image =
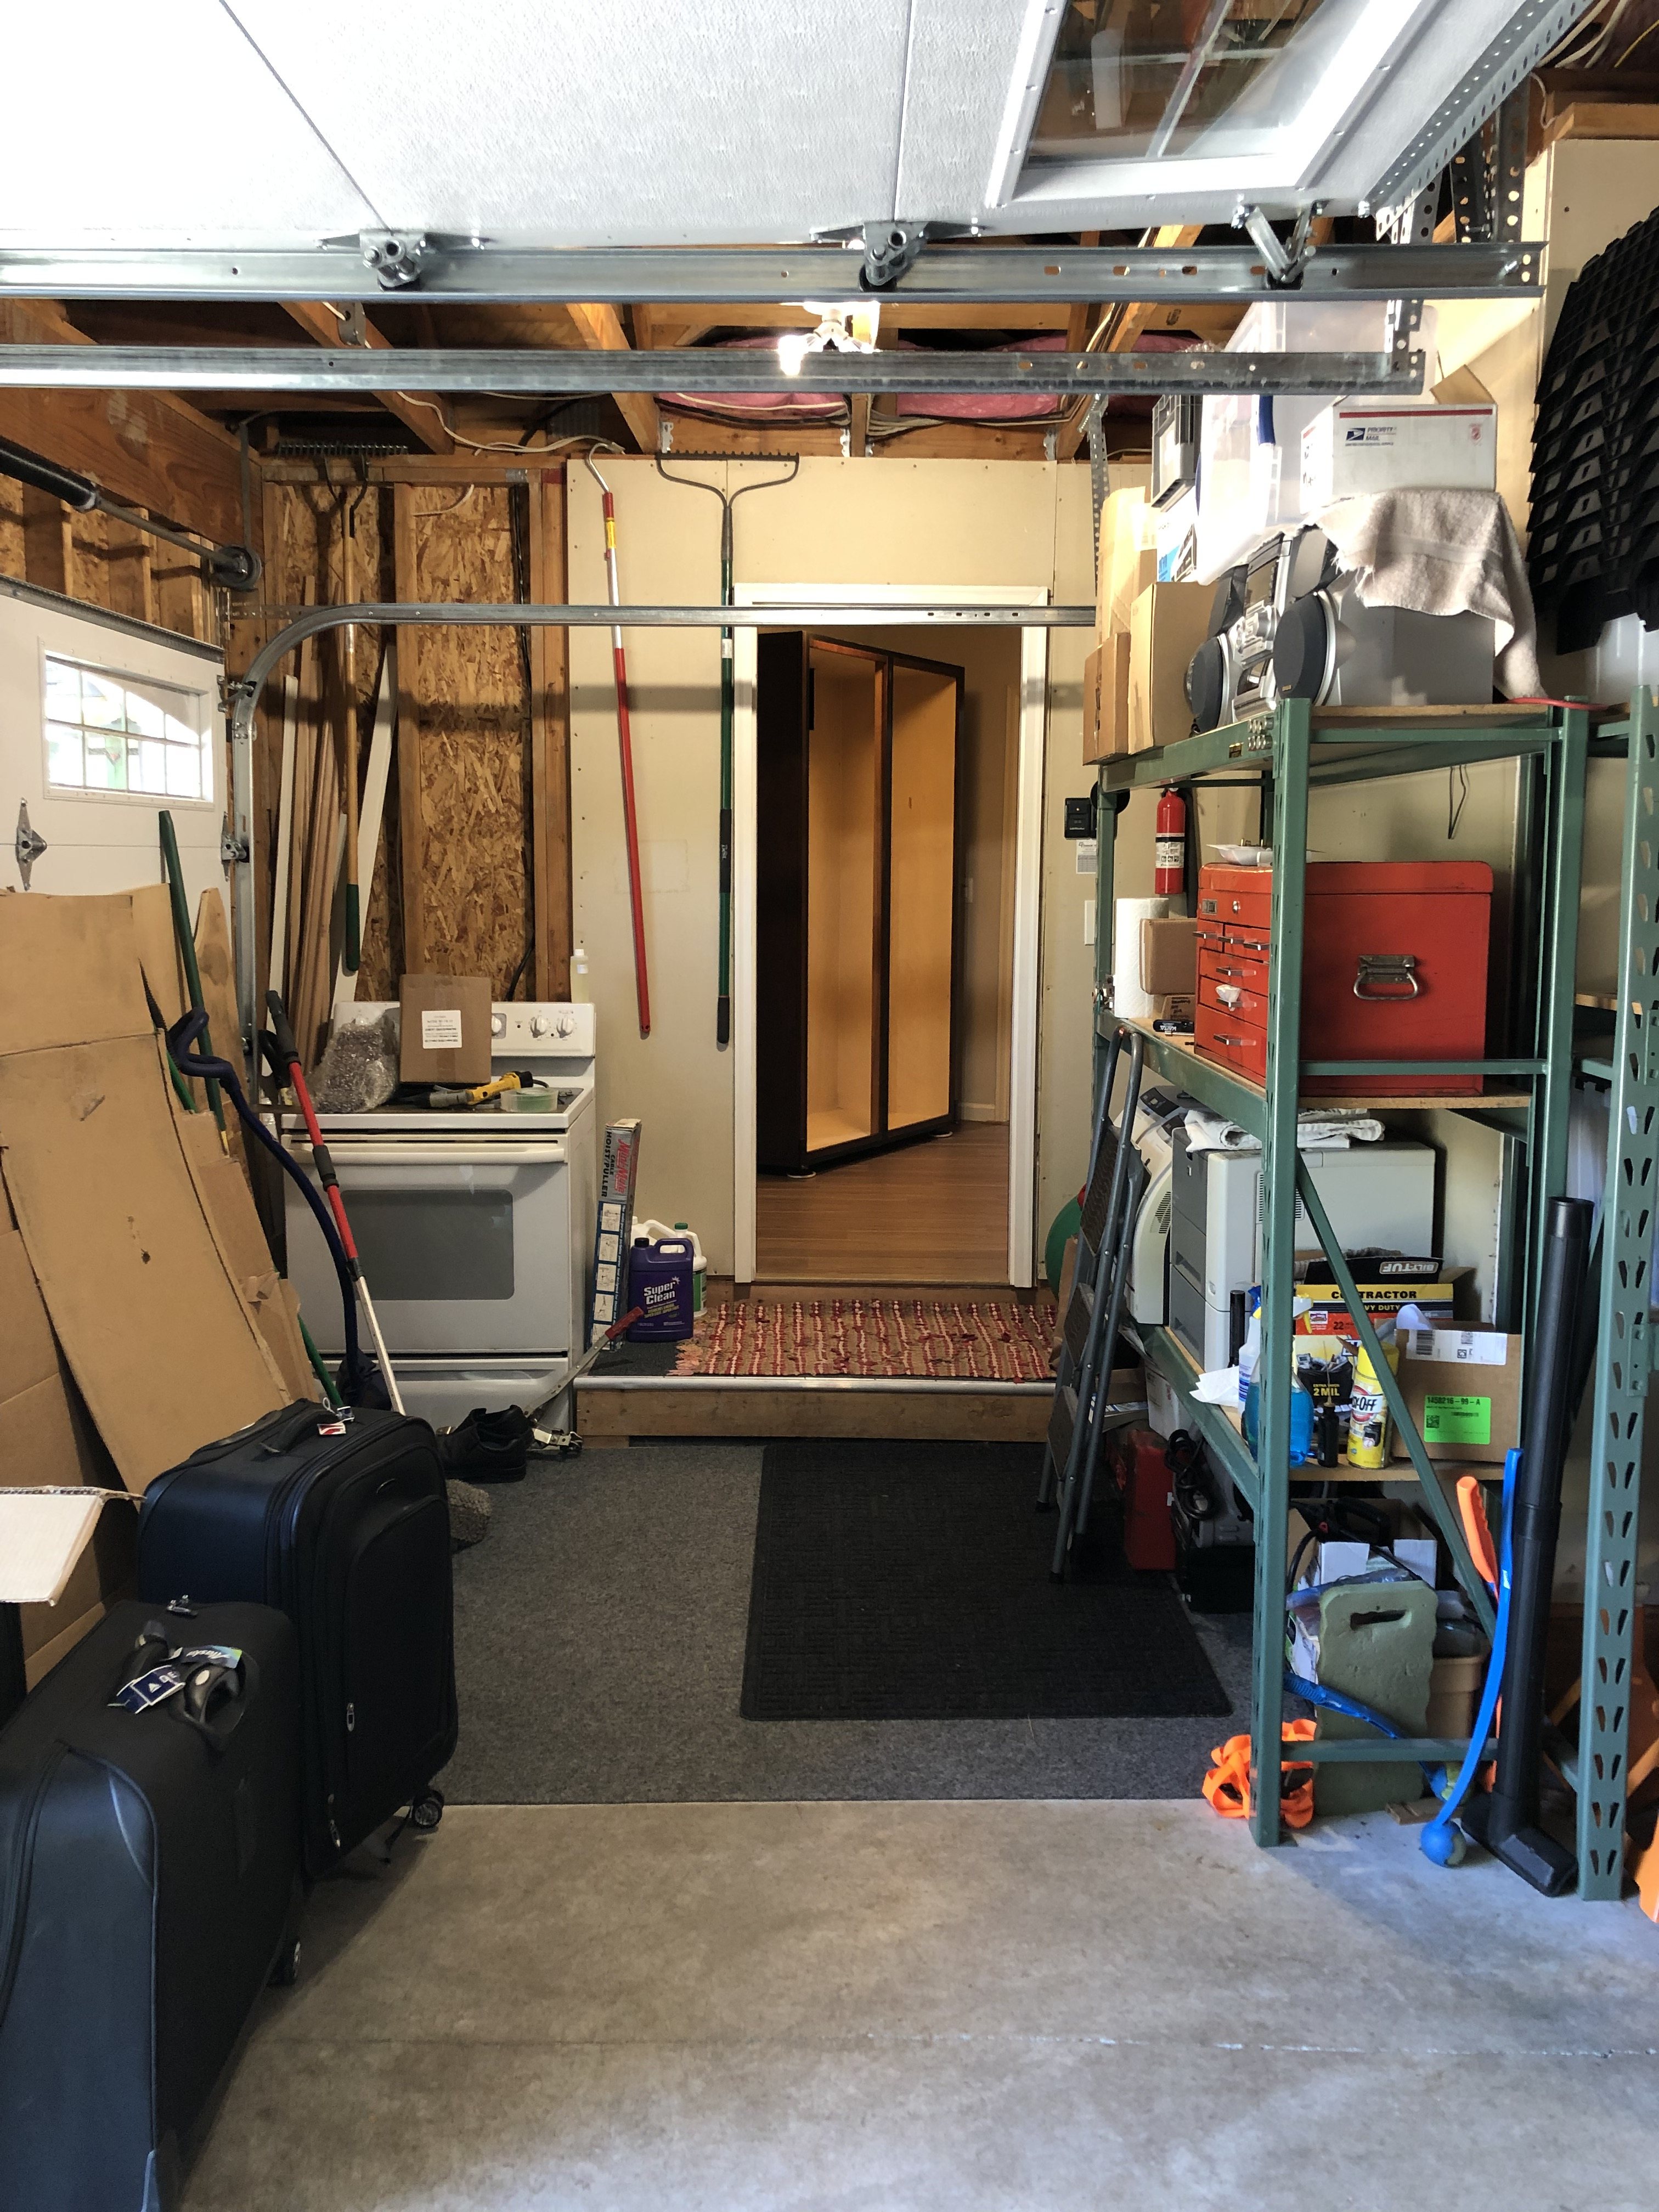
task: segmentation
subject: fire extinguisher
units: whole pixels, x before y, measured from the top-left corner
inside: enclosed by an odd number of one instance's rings
[[[1155,892],[1181,896],[1185,889],[1184,851],[1186,828],[1186,807],[1179,791],[1174,787],[1164,787],[1157,806],[1155,841]]]

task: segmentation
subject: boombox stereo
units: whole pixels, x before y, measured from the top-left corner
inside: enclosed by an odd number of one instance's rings
[[[1185,687],[1197,730],[1205,732],[1271,708],[1280,698],[1304,698],[1317,705],[1371,707],[1486,704],[1492,699],[1493,623],[1469,611],[1444,616],[1361,603],[1355,574],[1340,569],[1334,546],[1319,529],[1310,527],[1267,539],[1245,562],[1224,573],[1218,580],[1207,636],[1188,665]]]

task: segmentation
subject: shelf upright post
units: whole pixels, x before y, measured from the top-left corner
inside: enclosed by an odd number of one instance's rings
[[[1649,1326],[1656,1187],[1659,1188],[1659,702],[1644,685],[1632,702],[1623,831],[1619,963],[1591,1433],[1577,1796],[1577,1893],[1587,1899],[1617,1900],[1621,1895],[1631,1677],[1644,1413],[1653,1363]]]
[[[1546,833],[1547,905],[1540,938],[1537,1053],[1545,1067],[1534,1087],[1531,1125],[1529,1255],[1525,1310],[1528,1334],[1534,1313],[1548,1202],[1566,1191],[1567,1135],[1573,1071],[1572,1046],[1575,1015],[1576,962],[1582,884],[1584,805],[1589,719],[1587,708],[1567,708],[1547,759]]]
[[[1109,1005],[1114,951],[1115,834],[1118,818],[1115,794],[1106,789],[1104,765],[1097,769],[1096,805],[1097,855],[1094,963],[1091,1097],[1097,1107],[1099,1086],[1106,1063],[1108,1042],[1102,1035],[1102,1015]]]
[[[1252,1741],[1252,1830],[1259,1845],[1281,1842],[1279,1784],[1283,1697],[1284,1601],[1290,1455],[1296,1159],[1311,709],[1305,700],[1281,702],[1273,718],[1273,863],[1265,1103],[1260,1191],[1263,1243],[1261,1353],[1259,1366]]]

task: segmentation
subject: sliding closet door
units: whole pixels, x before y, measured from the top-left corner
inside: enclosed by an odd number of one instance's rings
[[[893,657],[891,672],[885,1052],[885,1127],[891,1133],[949,1120],[954,1113],[954,1040],[957,749],[962,672]]]
[[[877,1048],[881,932],[881,811],[885,669],[882,656],[815,639],[810,641],[806,881],[806,1151],[811,1153],[870,1139],[879,1128],[879,1063]]]

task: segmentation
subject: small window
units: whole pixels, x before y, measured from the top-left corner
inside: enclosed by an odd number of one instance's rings
[[[210,804],[214,799],[213,719],[206,696],[156,681],[116,673],[53,654],[45,658],[45,729],[47,788]]]

